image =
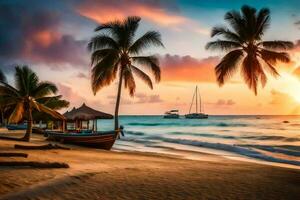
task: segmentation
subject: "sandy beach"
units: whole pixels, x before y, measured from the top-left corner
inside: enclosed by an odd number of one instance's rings
[[[43,169],[15,167],[1,167],[0,174],[0,199],[184,199],[300,199],[300,171],[296,169],[291,169],[231,160],[215,155],[203,153],[203,160],[199,161],[184,159],[177,157],[159,154],[128,152],[107,151],[67,145],[72,150],[20,150],[14,149],[14,144],[29,144],[22,142],[0,140],[0,146],[1,152],[24,152],[29,154],[29,158],[0,158],[3,161],[38,161],[65,162],[71,166],[67,169]],[[40,135],[33,135],[31,144],[42,144],[47,143]]]

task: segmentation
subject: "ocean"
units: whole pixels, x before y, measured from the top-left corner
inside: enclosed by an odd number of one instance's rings
[[[124,126],[125,136],[116,142],[114,149],[120,151],[134,151],[163,153],[170,154],[192,159],[201,159],[200,152],[216,154],[233,159],[237,159],[256,162],[262,162],[267,164],[280,165],[297,168],[300,167],[300,116],[234,116],[211,116],[207,119],[186,119],[182,117],[179,119],[164,119],[163,116],[120,116],[120,125]],[[111,130],[113,127],[113,120],[98,120],[97,125],[99,130]]]

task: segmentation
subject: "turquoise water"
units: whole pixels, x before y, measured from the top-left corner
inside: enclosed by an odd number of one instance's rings
[[[267,162],[287,164],[296,166],[300,166],[300,116],[211,116],[207,119],[187,119],[183,118],[177,119],[165,119],[161,116],[120,116],[120,124],[124,126],[126,136],[119,139],[113,148],[120,150],[143,151],[176,154],[180,154],[180,152],[208,152],[226,156],[246,158]],[[111,130],[113,127],[113,120],[98,120],[98,130]]]

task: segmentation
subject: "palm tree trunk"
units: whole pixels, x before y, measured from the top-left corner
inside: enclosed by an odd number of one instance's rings
[[[1,126],[5,126],[5,124],[4,119],[5,121],[4,116],[4,111],[5,110],[1,109]]]
[[[29,141],[28,142],[30,141],[30,137],[32,132],[32,122],[33,124],[32,117],[32,110],[31,106],[28,106],[28,110],[27,115],[28,113],[27,120],[27,129],[25,134],[23,138],[21,138],[25,141]]]
[[[118,130],[119,128],[119,108],[121,93],[122,88],[123,74],[123,70],[121,69],[120,73],[120,77],[118,86],[118,90],[116,102],[115,109],[115,130]]]

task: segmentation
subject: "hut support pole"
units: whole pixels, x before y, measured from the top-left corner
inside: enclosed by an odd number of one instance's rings
[[[97,119],[95,119],[95,130],[97,133]]]
[[[62,132],[65,132],[65,120],[63,120],[62,123]]]

